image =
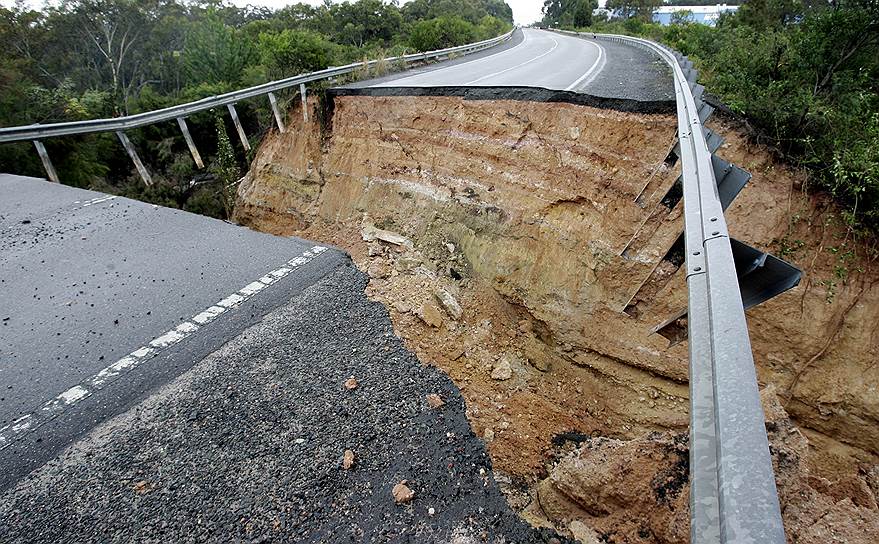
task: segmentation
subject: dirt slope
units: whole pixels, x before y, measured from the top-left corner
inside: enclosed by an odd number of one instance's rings
[[[673,343],[653,330],[686,308],[686,290],[674,244],[681,231],[681,207],[673,189],[678,165],[666,160],[676,131],[672,115],[627,113],[584,106],[503,100],[480,101],[451,97],[385,97],[341,96],[311,105],[310,123],[291,113],[288,133],[268,136],[239,192],[236,220],[264,231],[305,236],[345,246],[372,278],[367,293],[388,305],[397,331],[421,360],[444,369],[463,390],[473,428],[486,439],[496,468],[509,475],[508,498],[521,509],[533,501],[533,485],[576,445],[598,436],[630,441],[656,431],[685,431],[687,423],[687,342]],[[720,154],[755,175],[728,212],[733,236],[783,256],[805,270],[801,286],[749,312],[749,324],[760,381],[774,386],[782,403],[812,445],[807,467],[832,482],[865,475],[876,464],[879,445],[879,404],[876,333],[879,322],[876,251],[848,237],[832,204],[802,193],[803,176],[778,164],[767,150],[751,145],[737,128],[723,122],[712,124],[727,140]],[[674,325],[662,332],[674,339]]]

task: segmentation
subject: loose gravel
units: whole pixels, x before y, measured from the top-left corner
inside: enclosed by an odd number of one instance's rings
[[[465,417],[462,395],[448,378],[435,368],[424,366],[404,348],[394,333],[384,307],[365,298],[366,278],[347,262],[135,407],[95,428],[90,434],[0,496],[0,542],[520,542],[561,542],[557,536],[530,528],[510,510],[493,480],[490,460],[481,441],[474,436]],[[396,504],[391,490],[403,479],[415,495],[409,503]],[[345,449],[356,454],[352,469],[342,467]],[[445,404],[432,409],[426,398],[437,393]],[[353,375],[359,385],[351,390],[342,385]]]
[[[606,62],[604,67],[590,84],[582,92],[601,97],[642,102],[669,102],[673,107],[675,98],[672,74],[667,64],[655,55],[643,49],[603,40],[594,40],[604,48],[606,55]]]

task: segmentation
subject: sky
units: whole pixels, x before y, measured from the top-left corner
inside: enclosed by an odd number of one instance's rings
[[[542,18],[541,9],[543,4],[543,0],[506,0],[513,10],[515,24],[526,25],[539,20]],[[294,4],[300,1],[313,5],[319,5],[323,0],[229,0],[234,4],[239,6],[252,5],[266,6],[275,9],[283,7],[289,4]],[[26,4],[37,8],[42,6],[46,0],[25,0]],[[0,5],[5,6],[10,6],[14,4],[16,0],[0,0]],[[406,0],[402,0],[401,4],[405,3]]]

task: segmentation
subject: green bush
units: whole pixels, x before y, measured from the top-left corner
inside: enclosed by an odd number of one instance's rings
[[[747,2],[739,13],[722,17],[717,27],[688,23],[665,26],[630,19],[622,23],[598,23],[590,26],[591,31],[636,34],[663,42],[689,56],[700,70],[700,82],[734,111],[746,117],[766,141],[775,146],[793,163],[812,170],[812,185],[828,191],[846,208],[845,216],[852,226],[876,229],[879,225],[879,13],[866,2],[805,9],[802,4],[784,0]]]
[[[445,16],[419,22],[412,26],[409,42],[412,47],[418,51],[429,51],[466,44],[475,41],[477,36],[477,31],[475,26],[460,17],[454,16]]]
[[[306,72],[321,70],[333,64],[337,56],[338,46],[329,41],[319,34],[309,31],[287,29],[277,33],[263,33],[259,35],[258,47],[262,62],[266,67],[271,78],[278,79],[295,75]]]

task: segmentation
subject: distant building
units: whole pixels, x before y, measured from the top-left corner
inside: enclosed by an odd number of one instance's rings
[[[739,6],[723,4],[718,4],[711,6],[663,6],[658,8],[654,11],[653,18],[654,21],[663,25],[667,25],[671,24],[674,13],[682,11],[689,11],[690,13],[687,20],[697,23],[714,26],[719,18],[721,13],[736,11]]]

